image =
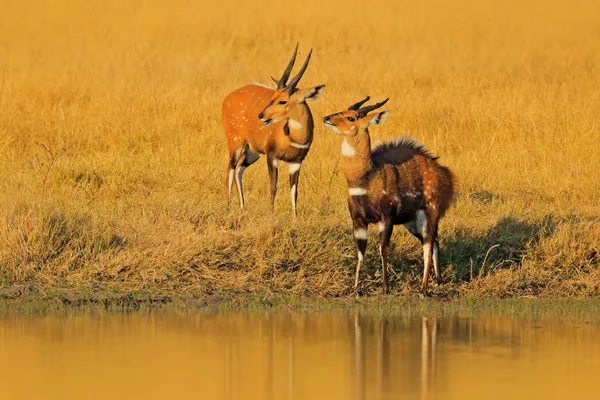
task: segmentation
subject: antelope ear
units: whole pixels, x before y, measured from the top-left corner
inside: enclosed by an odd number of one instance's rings
[[[302,101],[312,101],[316,100],[322,95],[325,90],[326,85],[322,84],[324,85],[319,85],[312,88],[302,93],[301,94]]]
[[[384,110],[367,115],[367,119],[368,119],[370,125],[381,125],[388,118],[389,114],[389,110]]]

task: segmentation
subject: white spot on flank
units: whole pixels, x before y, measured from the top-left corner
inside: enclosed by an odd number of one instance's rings
[[[368,193],[367,189],[358,187],[356,188],[349,188],[349,195],[352,196],[360,196],[365,195]]]
[[[365,229],[356,229],[354,232],[354,237],[357,239],[363,240],[367,240],[368,238],[368,231]]]
[[[290,128],[296,130],[302,129],[302,127],[303,127],[301,123],[293,119],[289,119],[288,122]]]
[[[355,149],[348,143],[346,139],[344,139],[342,143],[341,152],[343,156],[350,157],[354,156],[356,153]]]
[[[311,143],[302,144],[296,143],[292,141],[290,144],[293,147],[300,149],[307,149],[309,148]]]
[[[288,163],[288,170],[290,175],[291,175],[299,171],[300,167],[301,167],[301,163]]]

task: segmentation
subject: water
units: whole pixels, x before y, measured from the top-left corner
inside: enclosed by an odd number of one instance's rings
[[[494,399],[571,398],[577,395],[597,396],[597,376],[600,369],[600,327],[592,324],[499,317],[378,317],[337,314],[260,314],[132,315],[45,317],[0,316],[0,399],[368,399]]]

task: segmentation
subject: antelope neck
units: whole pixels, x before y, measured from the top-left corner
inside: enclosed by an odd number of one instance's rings
[[[354,151],[354,155],[348,156],[342,154],[342,168],[349,186],[354,187],[368,171],[370,171],[373,167],[371,156],[371,150],[370,137],[368,132],[365,128],[356,135],[352,137],[344,137],[344,141],[343,146],[350,146]],[[347,154],[351,154],[351,151],[346,150]]]
[[[291,141],[299,145],[309,145],[312,141],[314,123],[310,110],[306,104],[303,103],[293,108],[288,114],[288,120],[284,127],[285,134],[288,135]]]

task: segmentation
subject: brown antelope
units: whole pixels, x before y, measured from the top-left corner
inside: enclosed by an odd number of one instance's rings
[[[247,85],[233,92],[226,97],[222,106],[222,123],[227,140],[230,158],[226,180],[228,208],[230,206],[232,185],[235,179],[241,209],[245,206],[242,183],[242,176],[245,169],[258,160],[259,156],[266,155],[270,181],[271,204],[273,208],[277,191],[278,161],[285,161],[288,165],[291,201],[293,216],[296,217],[296,206],[298,191],[298,181],[301,165],[309,150],[312,142],[314,125],[311,112],[306,102],[318,99],[325,89],[325,85],[319,85],[307,90],[298,89],[297,85],[305,72],[311,57],[312,49],[297,75],[288,82],[297,54],[297,45],[292,57],[277,84],[275,90],[259,85]]]
[[[424,273],[421,294],[427,296],[427,284],[432,261],[438,284],[442,282],[438,259],[438,222],[448,208],[453,198],[453,175],[449,169],[440,165],[432,155],[423,146],[412,140],[404,138],[381,145],[372,150],[368,129],[369,125],[381,125],[389,115],[389,111],[373,111],[384,105],[388,100],[369,106],[360,107],[370,99],[368,97],[344,111],[324,117],[324,122],[327,127],[343,137],[341,149],[343,170],[349,187],[348,205],[353,224],[354,234],[358,260],[356,265],[355,288],[358,284],[359,273],[367,243],[369,223],[378,223],[380,238],[379,251],[382,264],[383,290],[386,294],[388,289],[387,274],[388,245],[395,225],[402,224],[422,242],[424,257]]]

